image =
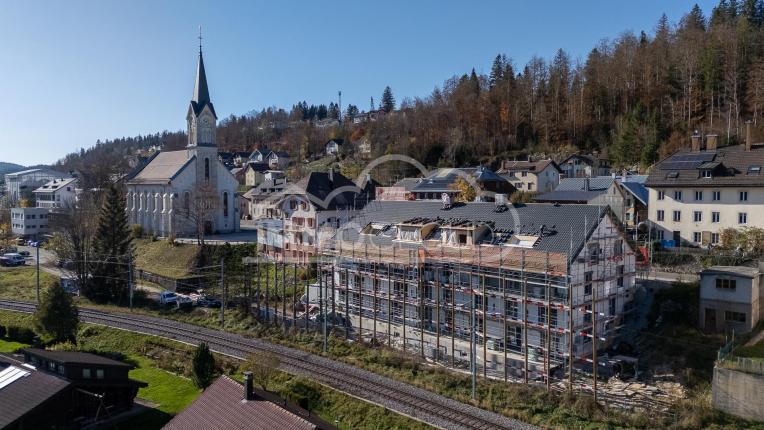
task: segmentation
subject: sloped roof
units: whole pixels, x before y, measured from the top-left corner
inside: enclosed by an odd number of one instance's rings
[[[269,400],[257,397],[253,400],[245,400],[245,390],[243,386],[227,376],[223,375],[201,393],[195,401],[166,424],[162,429],[169,430],[208,429],[223,430],[240,430],[244,429],[263,430],[312,430],[320,427],[307,419],[292,412]],[[320,428],[330,428],[325,425]]]
[[[535,197],[533,200],[539,202],[578,202],[585,203],[590,201],[602,194],[603,194],[603,191],[597,191],[565,190],[559,191],[555,190]]]
[[[331,210],[342,207],[353,207],[363,202],[357,200],[357,198],[362,191],[351,181],[343,175],[337,172],[331,174],[326,172],[311,172],[308,176],[296,183],[296,188],[313,197],[311,200],[317,210]],[[320,204],[316,204],[316,199],[327,202],[327,208]],[[344,191],[332,194],[336,189],[347,187],[347,191]]]
[[[24,366],[22,362],[11,357],[0,355],[0,370],[7,369],[11,366],[15,368],[29,373],[0,388],[0,428],[5,428],[69,387],[70,383],[62,378]]]
[[[544,225],[544,235],[532,248],[543,251],[568,253],[572,246],[574,253],[581,248],[593,230],[597,221],[608,212],[605,206],[571,204],[567,205],[539,204],[511,205],[507,211],[497,212],[495,203],[480,202],[456,204],[449,210],[442,210],[442,203],[435,201],[376,201],[371,203],[348,224],[362,228],[372,222],[391,225],[414,219],[429,219],[441,224],[457,220],[491,225],[493,230],[526,234],[538,233]],[[345,230],[342,237],[346,240],[358,240],[358,230]],[[393,244],[391,239],[378,236],[373,240],[383,246]],[[587,222],[586,233],[583,225]]]
[[[507,180],[486,167],[480,165],[479,167],[463,168],[441,168],[436,170],[426,177],[418,181],[411,189],[411,191],[418,192],[443,192],[454,191],[450,186],[462,175],[472,176],[478,183],[493,182],[508,182]]]
[[[198,116],[201,113],[205,106],[209,106],[209,107],[214,117],[217,118],[213,105],[210,98],[209,93],[205,69],[204,66],[202,53],[200,48],[193,96],[191,104],[194,114]]]
[[[677,152],[656,164],[651,171],[645,185],[649,187],[694,186],[703,186],[712,185],[716,187],[733,186],[764,186],[764,172],[753,173],[748,170],[754,165],[764,169],[764,144],[754,144],[749,152],[745,150],[745,145],[737,145],[718,148],[714,151],[704,151],[694,152],[688,149]],[[706,169],[714,170],[712,178],[705,178],[701,177],[700,171]]]
[[[128,183],[134,184],[143,183],[166,183],[173,179],[189,164],[196,158],[194,157],[188,158],[188,154],[186,150],[180,150],[176,151],[162,151],[155,153],[146,165],[140,169],[137,173],[134,173]]]
[[[50,181],[38,188],[33,191],[35,193],[49,192],[53,192],[58,190],[68,185],[76,182],[78,180],[75,178],[61,178],[59,179],[55,179]]]
[[[649,193],[647,189],[644,185],[644,183],[634,182],[630,181],[621,182],[622,187],[631,194],[637,199],[645,205],[648,205]]]

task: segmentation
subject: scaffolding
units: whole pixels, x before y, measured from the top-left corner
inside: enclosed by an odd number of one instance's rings
[[[368,240],[349,240],[337,235],[321,244],[323,258],[318,259],[319,273],[329,281],[340,314],[344,308],[349,334],[360,340],[385,343],[453,368],[472,369],[483,377],[502,378],[507,381],[542,384],[551,389],[597,390],[597,350],[609,345],[617,335],[632,298],[635,275],[635,257],[618,225],[607,216],[598,218],[592,227],[584,220],[584,232],[591,231],[582,244],[571,244],[569,252],[551,252],[491,243],[455,246],[436,241],[389,241],[385,244]]]

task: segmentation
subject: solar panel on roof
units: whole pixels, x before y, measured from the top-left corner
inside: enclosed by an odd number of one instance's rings
[[[0,372],[0,389],[1,389],[12,383],[20,378],[25,377],[31,373],[14,366],[10,366]]]

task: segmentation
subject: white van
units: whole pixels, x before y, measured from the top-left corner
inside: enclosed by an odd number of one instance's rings
[[[10,261],[13,266],[25,265],[26,263],[25,257],[21,255],[18,253],[7,253],[2,256],[4,257]]]

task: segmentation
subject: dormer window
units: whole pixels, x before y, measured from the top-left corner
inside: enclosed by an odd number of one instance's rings
[[[747,175],[759,175],[761,170],[761,166],[759,165],[753,165],[748,167]]]
[[[702,170],[701,173],[701,177],[704,178],[712,178],[712,171],[710,170]]]
[[[671,179],[675,179],[678,178],[679,173],[677,172],[670,172],[667,174],[667,178]]]

